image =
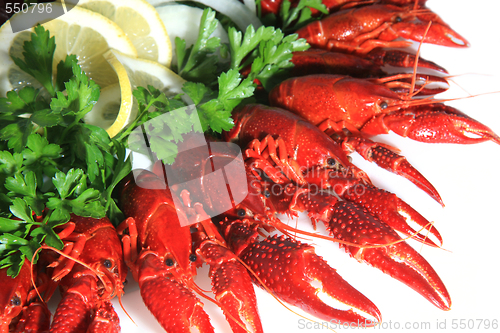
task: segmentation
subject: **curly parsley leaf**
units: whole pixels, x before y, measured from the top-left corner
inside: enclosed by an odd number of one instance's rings
[[[280,72],[293,66],[291,62],[293,52],[306,50],[310,46],[302,39],[297,40],[297,34],[285,36],[281,30],[270,27],[261,27],[255,31],[253,26],[249,26],[242,37],[242,33],[231,28],[229,30],[229,39],[233,56],[231,63],[231,69],[240,70],[247,66],[251,65],[250,70],[247,74],[249,78],[259,80],[266,90],[270,90],[279,76]],[[274,77],[274,81],[270,80]]]
[[[272,13],[262,16],[262,8],[259,0],[257,0],[258,10],[258,15],[262,22],[267,26],[273,26],[281,28],[285,33],[292,33],[313,21],[320,19],[324,15],[328,14],[329,12],[327,8],[322,2],[322,0],[303,0],[297,1],[283,0],[277,14]],[[317,10],[320,14],[313,15],[311,8]]]
[[[43,88],[37,89],[27,86],[17,91],[10,91],[0,102],[0,163],[0,268],[9,267],[8,274],[16,277],[25,259],[32,260],[33,255],[43,243],[60,249],[63,245],[55,229],[69,221],[72,214],[88,217],[102,218],[106,213],[116,225],[123,216],[112,195],[114,188],[131,170],[130,160],[126,159],[124,145],[116,140],[111,140],[105,130],[83,123],[84,116],[94,107],[99,97],[100,90],[98,85],[87,77],[77,62],[76,56],[69,55],[57,65],[57,74],[53,78],[52,65],[55,39],[39,25],[24,46],[23,58],[13,59],[20,68],[42,83]]]
[[[67,95],[60,91],[57,92],[57,97],[52,99],[50,106],[53,111],[61,113],[63,115],[73,115],[75,118],[73,122],[77,122],[83,118],[92,108],[96,104],[100,94],[100,88],[96,83],[88,78],[79,65],[75,61],[72,64],[72,71],[73,75],[69,81],[65,83]]]
[[[218,58],[216,53],[217,49],[221,47],[220,38],[216,37],[210,37],[217,27],[217,22],[215,19],[215,12],[207,7],[203,12],[197,40],[193,45],[186,49],[186,42],[178,37],[175,38],[177,62],[177,71],[180,76],[190,81],[199,81],[207,84],[213,82],[216,77]]]
[[[35,29],[35,32],[31,34],[31,41],[25,41],[23,46],[24,52],[23,51],[24,60],[13,56],[13,60],[17,66],[40,82],[43,86],[50,94],[52,96],[56,93],[52,81],[52,67],[55,48],[55,38],[50,36],[49,32],[45,30],[42,26],[38,25]]]

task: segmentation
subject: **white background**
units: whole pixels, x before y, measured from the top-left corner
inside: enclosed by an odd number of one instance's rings
[[[500,146],[491,142],[468,146],[423,144],[390,134],[376,139],[398,147],[413,165],[432,182],[443,198],[446,208],[442,207],[408,181],[378,168],[354,156],[355,163],[369,174],[375,185],[395,193],[436,225],[444,239],[444,250],[423,247],[417,243],[411,243],[433,266],[447,286],[453,302],[451,311],[445,312],[437,308],[411,289],[368,265],[357,263],[334,244],[314,240],[317,250],[340,275],[374,302],[382,312],[383,322],[381,326],[369,329],[356,329],[368,332],[377,331],[389,332],[483,331],[484,326],[479,327],[479,320],[500,321],[500,291],[498,262],[500,190],[499,164],[500,160]],[[473,94],[500,91],[500,33],[497,1],[480,0],[474,2],[463,0],[429,0],[427,5],[472,43],[470,49],[455,49],[423,45],[422,56],[447,68],[461,88],[454,84],[442,98],[463,97]],[[265,332],[322,332],[328,329],[301,329],[298,316],[282,306],[268,294],[256,288],[262,322]],[[124,307],[136,323],[132,323],[123,313],[115,298],[114,304],[121,317],[122,332],[164,332],[143,304],[136,284],[130,283],[123,298]],[[456,107],[500,133],[500,94],[496,93],[447,103]],[[204,300],[217,332],[230,332],[221,314]],[[460,324],[461,319],[470,329],[452,329],[453,323]],[[201,278],[197,282],[209,290],[209,281]],[[299,225],[304,228],[310,226],[305,218]],[[200,277],[208,275],[206,269],[199,272]],[[405,329],[406,324],[417,329]]]

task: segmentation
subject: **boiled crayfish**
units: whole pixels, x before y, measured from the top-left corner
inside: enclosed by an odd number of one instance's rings
[[[258,105],[248,105],[235,112],[235,127],[226,135],[226,139],[248,147],[245,152],[247,160],[254,172],[263,181],[256,184],[268,212],[276,212],[293,216],[300,212],[306,212],[313,222],[323,222],[333,237],[344,242],[344,246],[349,253],[360,261],[365,261],[407,284],[441,309],[449,309],[451,301],[447,291],[434,269],[415,251],[403,242],[393,229],[415,238],[429,245],[436,246],[432,241],[416,232],[407,223],[406,215],[411,220],[426,228],[430,225],[428,221],[395,195],[374,187],[362,173],[347,160],[339,145],[318,129],[302,119],[284,110]],[[433,227],[429,231],[441,242],[441,235]],[[280,185],[280,190],[273,189],[276,185]]]
[[[55,313],[50,329],[50,333],[63,332],[120,332],[119,319],[110,302],[113,297],[122,295],[124,282],[127,274],[127,269],[124,263],[121,243],[114,227],[107,217],[98,219],[73,215],[70,221],[60,233],[65,243],[65,251],[67,255],[50,264],[50,268],[55,267],[51,274],[52,280],[57,282],[63,295]]]
[[[2,291],[0,294],[0,332],[4,333],[11,332],[47,332],[49,328],[51,315],[46,304],[40,301],[32,285],[32,281],[31,266],[29,261],[25,260],[18,275],[14,278],[7,275],[7,268],[0,269],[0,282],[2,286]],[[34,275],[36,281],[36,266],[35,265]]]
[[[121,297],[127,271],[123,259],[121,243],[115,229],[107,217],[100,219],[71,215],[71,221],[58,228],[59,235],[64,243],[63,252],[54,252],[53,248],[43,245],[38,262],[32,266],[26,259],[16,279],[6,275],[7,268],[0,271],[0,277],[3,285],[1,302],[2,310],[0,332],[120,332],[119,319],[110,302],[114,296]],[[63,294],[51,323],[51,314],[46,304],[52,296],[58,286]]]
[[[118,229],[123,241],[125,261],[132,271],[134,278],[139,284],[144,302],[164,329],[169,332],[189,332],[193,329],[203,332],[214,332],[208,316],[203,309],[203,304],[191,290],[197,291],[199,295],[204,295],[194,282],[197,267],[205,260],[211,267],[210,274],[217,303],[223,310],[234,332],[263,332],[255,305],[255,295],[248,274],[232,252],[225,247],[225,243],[211,223],[202,206],[196,203],[191,204],[188,193],[183,194],[183,201],[167,187],[164,178],[147,171],[142,171],[137,177],[129,176],[124,182],[121,199],[127,218]]]
[[[249,278],[282,300],[301,308],[318,318],[367,326],[381,322],[380,312],[373,303],[345,282],[316,254],[312,246],[299,241],[297,237],[308,236],[335,240],[353,257],[378,268],[412,288],[440,309],[450,310],[451,298],[439,276],[425,259],[401,239],[397,231],[431,246],[440,246],[443,238],[430,223],[396,195],[375,187],[365,173],[350,162],[347,154],[356,151],[368,160],[409,179],[442,204],[438,191],[392,147],[371,141],[370,136],[392,129],[425,141],[430,140],[421,133],[435,133],[434,142],[472,143],[489,140],[499,143],[499,137],[488,128],[455,109],[436,102],[413,102],[413,92],[425,89],[425,84],[419,88],[411,81],[410,86],[335,75],[304,76],[303,85],[294,91],[298,78],[283,82],[271,93],[270,101],[284,109],[259,105],[247,105],[234,111],[235,127],[224,135],[224,139],[238,144],[244,152],[244,199],[235,200],[241,193],[232,186],[239,176],[226,172],[221,183],[208,176],[230,164],[239,154],[222,149],[218,141],[208,137],[208,147],[203,143],[180,154],[172,166],[155,165],[154,172],[137,171],[124,182],[120,199],[128,219],[118,228],[124,244],[126,261],[140,285],[143,301],[167,331],[182,332],[191,330],[214,331],[197,295],[205,298],[194,281],[195,269],[204,262],[209,263],[215,301],[223,310],[234,332],[262,331]],[[389,60],[393,66],[411,67],[417,64],[418,56],[393,50],[388,53],[378,47],[409,45],[407,41],[392,41],[397,37],[421,40],[429,21],[437,22],[429,31],[431,40],[460,47],[469,45],[465,40],[424,7],[425,1],[388,0],[384,1],[355,1],[336,16],[351,17],[351,26],[346,27],[356,37],[346,42],[331,36],[324,37],[326,48],[355,54],[354,60],[372,67],[369,77],[381,75],[383,63]],[[319,235],[305,232],[280,221],[277,213],[295,216],[304,211],[314,223],[323,222],[330,235]],[[323,303],[317,295],[320,291],[345,303],[352,309],[339,311]],[[390,18],[382,18],[372,31],[357,30],[357,23],[369,22],[374,14],[389,13]],[[431,234],[434,240],[408,226],[409,219]],[[441,67],[427,61],[423,64],[432,69],[446,71]],[[166,174],[176,174],[181,183],[172,183]],[[305,106],[300,110],[293,110],[294,103]],[[310,32],[319,27],[317,22],[315,27],[303,28]],[[269,236],[268,232],[278,232],[285,235]],[[281,3],[277,1],[262,1],[263,9],[266,3]],[[472,139],[467,133],[479,136]],[[184,138],[184,146],[191,138]]]
[[[164,169],[157,163],[153,173],[146,171],[136,172],[135,180],[132,174],[125,182],[122,194],[122,203],[128,218],[118,230],[123,236],[126,260],[139,284],[144,301],[163,327],[170,332],[186,332],[195,327],[201,331],[212,331],[208,318],[202,309],[202,304],[190,290],[200,291],[193,280],[195,267],[201,263],[201,259],[209,264],[215,298],[224,312],[234,332],[262,331],[250,278],[282,300],[297,306],[319,318],[363,326],[372,326],[381,320],[380,312],[373,303],[346,282],[315,253],[313,247],[290,238],[271,236],[263,240],[258,239],[259,232],[279,229],[292,230],[267,211],[260,193],[255,192],[243,173],[243,179],[230,179],[236,174],[227,172],[228,183],[212,181],[213,165],[217,166],[217,171],[231,163],[237,156],[226,144],[209,139],[209,147],[196,145],[185,154],[179,154],[173,166],[165,166],[166,174],[175,176],[180,182],[166,187]],[[216,217],[223,238],[206,213],[212,213],[223,205],[224,192],[232,188],[233,197],[239,196],[232,180],[243,181],[241,190],[250,190],[239,204],[231,203],[233,208]],[[330,296],[360,311],[363,314],[333,308],[320,300],[316,293],[322,290]],[[184,139],[183,145],[189,145],[195,136]],[[320,281],[324,287],[319,288],[313,285],[314,280]],[[246,266],[239,264],[241,259]]]

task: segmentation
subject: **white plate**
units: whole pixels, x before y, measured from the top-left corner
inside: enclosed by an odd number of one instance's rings
[[[493,331],[491,324],[495,321],[498,329],[500,318],[498,302],[500,295],[498,260],[498,238],[500,233],[499,200],[500,178],[498,174],[500,159],[500,146],[490,142],[467,146],[453,145],[433,145],[415,142],[391,134],[383,136],[380,140],[400,148],[409,161],[431,181],[442,196],[446,207],[442,207],[406,180],[389,173],[354,156],[355,164],[367,172],[376,185],[398,195],[436,225],[444,239],[444,250],[422,247],[418,242],[411,243],[433,266],[447,286],[453,302],[451,311],[441,311],[411,289],[368,265],[358,263],[340,250],[337,245],[315,240],[317,252],[349,282],[374,302],[382,312],[383,322],[377,329],[387,332],[453,331],[463,329],[469,331]],[[447,68],[457,84],[440,97],[446,98],[461,97],[500,90],[498,7],[496,1],[480,0],[474,3],[464,0],[429,0],[427,4],[458,32],[468,39],[472,46],[468,50],[423,45],[422,56]],[[329,331],[324,327],[314,328],[314,324],[287,310],[268,294],[256,288],[259,309],[265,332],[318,332]],[[120,315],[123,333],[164,332],[143,304],[136,283],[130,283],[123,298],[123,305],[136,324],[126,317],[115,299],[114,304]],[[500,133],[500,94],[496,93],[447,103],[456,107]],[[231,332],[222,314],[213,306],[204,301],[217,333]],[[208,274],[206,269],[199,272],[201,286],[209,289],[209,281],[204,277]],[[305,219],[300,224],[304,229],[310,225]]]

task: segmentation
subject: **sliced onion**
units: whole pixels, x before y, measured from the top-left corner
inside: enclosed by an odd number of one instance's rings
[[[160,18],[164,24],[171,42],[172,48],[172,63],[177,64],[176,53],[175,36],[185,40],[187,48],[195,43],[198,36],[199,26],[203,12],[203,10],[197,7],[192,7],[182,4],[172,3],[156,7],[158,13]],[[219,23],[211,37],[219,37],[222,44],[223,43],[229,43],[229,39],[227,33]],[[220,61],[224,61],[221,57]]]
[[[252,12],[250,8],[245,5],[237,0],[187,0],[190,1],[194,1],[205,5],[210,7],[219,12],[227,16],[244,32],[248,26],[251,25],[257,30],[262,24],[254,12]],[[174,0],[148,0],[153,6],[158,7],[162,5],[170,2],[174,2]]]
[[[243,0],[243,1],[245,5],[245,6],[249,8],[253,14],[256,14],[256,5],[255,0]]]

